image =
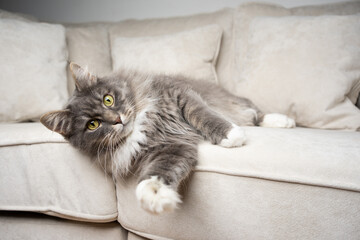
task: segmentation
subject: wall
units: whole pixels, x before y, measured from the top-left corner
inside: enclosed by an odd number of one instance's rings
[[[203,12],[211,12],[226,7],[235,7],[244,2],[248,2],[250,0],[0,0],[0,9],[16,12],[26,13],[37,17],[41,20],[59,22],[76,22],[99,21],[116,21],[131,18],[135,18],[139,19],[143,18],[162,17],[185,15]],[[343,2],[347,0],[266,0],[269,2],[279,4],[288,7],[319,4],[334,2]]]

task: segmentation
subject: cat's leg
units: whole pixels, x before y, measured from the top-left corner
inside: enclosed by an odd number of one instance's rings
[[[290,118],[287,116],[282,114],[276,113],[265,114],[253,103],[248,99],[235,96],[228,96],[232,104],[229,103],[228,105],[234,105],[230,106],[236,111],[227,111],[233,113],[240,122],[239,124],[243,124],[251,126],[255,125],[264,127],[283,128],[292,128],[296,126],[294,119]],[[246,121],[249,121],[250,118],[250,124],[246,124]]]
[[[260,123],[259,121],[259,126],[263,127],[282,128],[292,128],[296,127],[296,125],[295,120],[285,115],[276,113],[272,113],[270,114],[266,114],[262,117]]]
[[[276,113],[264,114],[251,100],[241,97],[233,95],[227,92],[223,91],[223,98],[216,101],[212,101],[212,107],[218,112],[224,115],[233,122],[241,126],[253,126],[255,125],[264,127],[285,128],[292,128],[296,126],[295,121],[285,115]]]
[[[180,99],[178,102],[179,107],[182,111],[182,114],[186,121],[192,125],[196,129],[208,140],[210,140],[213,144],[217,144],[226,147],[238,147],[244,145],[246,138],[244,130],[240,127],[224,118],[224,117],[210,108],[196,92],[189,91],[179,98]]]
[[[136,189],[136,196],[142,208],[152,213],[157,214],[172,211],[177,208],[178,204],[181,203],[180,197],[178,193],[178,188],[180,183],[187,178],[196,164],[197,158],[197,144],[167,144],[165,145],[161,145],[149,151],[142,161],[142,167],[139,171],[139,182]]]

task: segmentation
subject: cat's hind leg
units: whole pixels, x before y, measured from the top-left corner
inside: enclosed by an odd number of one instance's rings
[[[296,125],[295,120],[285,115],[276,113],[272,113],[270,114],[266,114],[262,117],[260,123],[259,121],[259,126],[263,127],[280,128],[292,128],[296,127]]]

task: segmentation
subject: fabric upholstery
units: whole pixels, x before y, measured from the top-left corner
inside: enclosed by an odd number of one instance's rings
[[[106,176],[103,170],[96,164],[71,147],[59,134],[51,132],[39,123],[19,123],[15,124],[0,124],[0,166],[0,174],[1,178],[0,185],[0,210],[41,212],[46,214],[74,220],[92,222],[110,222],[115,220],[117,216],[117,210],[114,184],[111,178]]]
[[[112,72],[112,68],[109,39],[108,34],[108,28],[110,24],[70,24],[66,25],[66,37],[69,54],[69,61],[74,62],[83,67],[88,67],[89,70],[95,74],[100,76],[108,74]],[[67,68],[68,86],[69,93],[71,94],[75,88],[75,84],[69,67]]]
[[[135,198],[135,179],[117,183],[116,194],[114,184],[95,164],[67,144],[60,135],[50,132],[38,123],[22,124],[0,124],[0,238],[13,239],[126,239],[123,229],[112,221],[117,218],[122,225],[133,233],[128,233],[128,239],[143,239],[139,236],[151,239],[331,239],[360,239],[360,205],[359,132],[333,131],[301,128],[289,129],[246,128],[247,144],[243,148],[226,149],[206,143],[199,146],[200,160],[194,174],[180,187],[184,202],[175,213],[153,216],[141,209]],[[236,10],[227,9],[212,13],[163,19],[129,20],[116,23],[99,23],[66,25],[66,39],[69,51],[69,60],[87,66],[97,74],[102,75],[112,71],[111,54],[107,27],[119,37],[129,38],[158,37],[191,30],[211,24],[218,24],[223,30],[221,47],[216,68],[220,84],[234,92],[238,79],[232,64],[239,48],[234,48],[235,39],[239,38],[238,24],[249,24],[251,19],[241,18],[240,13],[244,8],[251,17],[305,15],[314,16],[330,14],[334,15],[348,15],[360,12],[360,2],[353,2],[287,9],[283,7],[263,4],[249,4]],[[27,211],[44,213],[58,218],[41,215],[15,213],[10,211]],[[347,97],[354,103],[356,92],[353,87]],[[69,92],[73,92],[74,84],[69,73]],[[247,36],[247,29],[241,33]],[[75,220],[70,221],[59,218]]]
[[[199,28],[189,31],[168,35],[151,37],[133,38],[128,38],[112,36],[111,48],[113,67],[114,71],[121,70],[135,70],[150,74],[161,74],[161,73],[174,75],[181,74],[196,79],[202,79],[210,82],[217,83],[217,78],[215,68],[216,61],[219,51],[222,33],[221,28],[216,25],[211,25],[205,27]]]
[[[49,111],[58,109],[62,107],[67,99],[68,95],[66,83],[66,74],[67,54],[65,38],[65,29],[61,25],[22,21],[11,19],[0,19],[0,86],[0,122],[14,122],[40,119],[41,115]]]
[[[290,10],[293,16],[294,15],[300,15],[298,16],[304,15],[308,16],[331,15],[344,15],[359,14],[360,12],[360,2],[358,1],[350,1],[348,2],[343,2],[328,4],[305,6],[296,7],[291,9]],[[360,95],[356,96],[356,91],[351,91],[350,94],[350,99],[354,99],[357,97],[358,99],[356,105],[359,109],[360,107]]]
[[[285,114],[295,119],[298,125],[317,128],[338,129],[348,129],[353,130],[360,129],[360,111],[355,105],[360,89],[360,15],[353,15],[349,16],[291,17],[269,17],[255,18],[248,28],[249,34],[246,40],[239,39],[239,44],[246,41],[246,54],[238,57],[242,63],[239,67],[239,81],[237,87],[238,94],[249,98],[261,109],[266,112],[276,112]],[[244,45],[238,46],[244,49]]]
[[[14,240],[20,240],[24,239],[29,240],[50,240],[48,239],[57,240],[71,239],[84,240],[127,240],[127,233],[117,222],[105,223],[88,223],[72,221],[57,218],[34,213],[12,212],[8,212],[0,211],[0,225],[1,239]]]
[[[146,240],[147,238],[142,237],[135,234],[131,232],[128,232],[128,240]]]
[[[226,149],[206,143],[199,146],[199,163],[192,177],[182,185],[183,203],[175,213],[154,216],[142,210],[136,200],[135,193],[136,181],[132,179],[117,183],[117,191],[119,215],[118,220],[125,228],[145,237],[153,239],[346,239],[359,239],[360,231],[356,224],[360,221],[360,168],[358,162],[360,154],[360,135],[355,132],[321,130],[300,128],[292,129],[281,129],[246,127],[247,143],[243,148]]]
[[[296,119],[298,125],[310,127],[334,129],[358,129],[360,125],[360,111],[354,105],[360,92],[360,81],[358,77],[360,70],[358,57],[360,27],[359,23],[359,16],[290,17],[289,15],[310,12],[313,16],[315,12],[299,8],[293,11],[279,6],[264,4],[249,4],[238,7],[234,28],[235,36],[234,73],[236,77],[237,93],[249,98],[265,112],[280,112],[288,115]],[[323,14],[335,12],[334,8],[327,7],[323,9]],[[360,4],[356,4],[350,14],[357,9],[360,13]],[[346,13],[339,4],[338,12],[342,14]]]
[[[223,33],[220,48],[221,49],[216,66],[216,70],[220,84],[227,88],[230,85],[226,84],[232,79],[230,65],[232,50],[232,33],[233,29],[232,26],[234,9],[224,9],[213,13],[206,13],[189,16],[185,16],[168,18],[136,20],[128,20],[119,22],[115,24],[110,28],[111,38],[111,42],[114,41],[113,37],[146,37],[166,35],[195,29],[207,25],[216,24],[221,27]]]

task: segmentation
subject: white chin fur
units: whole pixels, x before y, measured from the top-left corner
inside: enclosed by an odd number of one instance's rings
[[[159,179],[157,176],[152,176],[150,179],[144,180],[140,182],[137,186],[136,191],[136,196],[141,205],[142,208],[151,213],[158,214],[164,212],[170,212],[177,208],[177,206],[181,201],[178,193],[168,186],[161,181]]]
[[[246,138],[246,136],[244,130],[240,127],[234,124],[233,123],[233,128],[231,129],[227,135],[227,138],[223,139],[222,140],[219,145],[223,147],[231,148],[232,147],[239,147],[245,144]]]
[[[281,128],[292,128],[296,127],[296,123],[295,123],[294,119],[290,118],[285,115],[281,114],[273,113],[271,114],[267,114],[265,115],[263,120],[260,124],[261,127]]]

